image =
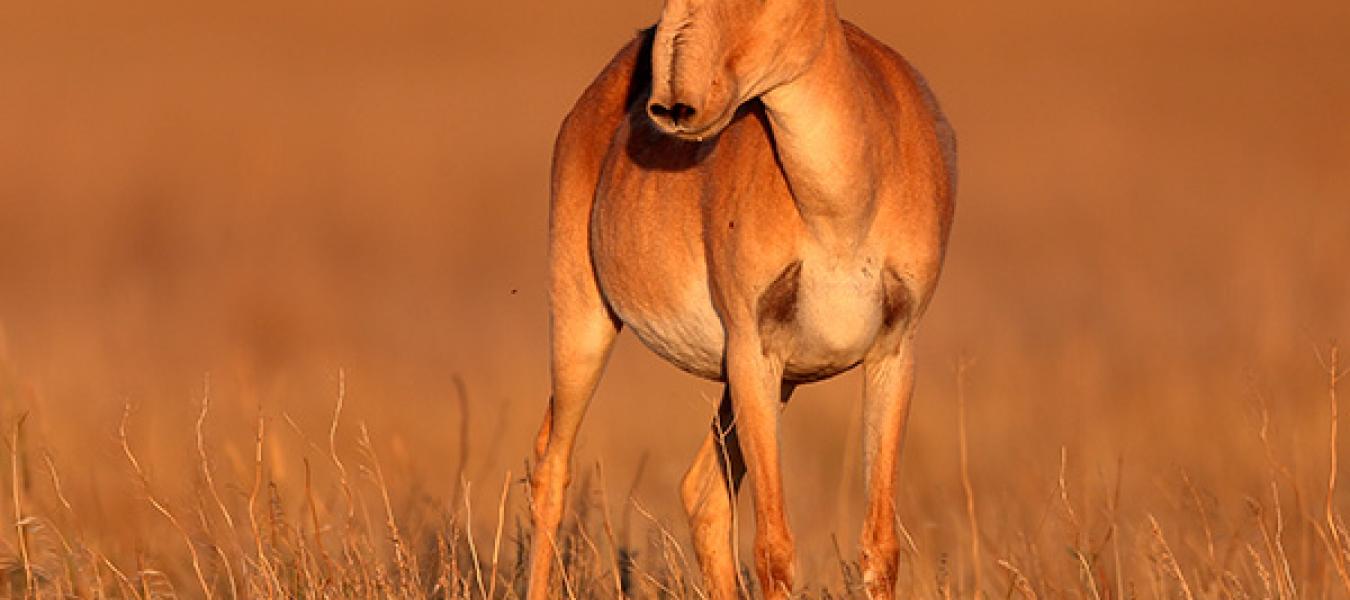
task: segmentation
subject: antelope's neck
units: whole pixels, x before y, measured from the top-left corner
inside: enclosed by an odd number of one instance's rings
[[[762,97],[773,131],[776,148],[799,211],[809,231],[824,245],[843,251],[856,247],[865,236],[875,210],[878,143],[886,143],[886,135],[868,135],[869,121],[876,118],[868,85],[850,51],[841,25],[831,29],[818,55],[802,75],[765,93]]]

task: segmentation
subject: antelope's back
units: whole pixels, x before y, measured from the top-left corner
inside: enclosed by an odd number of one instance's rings
[[[866,59],[871,66],[875,76],[883,78],[902,103],[915,105],[911,115],[916,117],[906,133],[918,135],[903,136],[925,155],[933,158],[927,170],[933,171],[938,185],[934,192],[936,207],[942,215],[943,239],[950,225],[957,182],[957,144],[954,130],[941,108],[936,96],[923,74],[898,52],[850,22],[843,20],[843,27],[855,56]]]

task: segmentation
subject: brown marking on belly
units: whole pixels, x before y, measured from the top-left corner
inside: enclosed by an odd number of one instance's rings
[[[884,271],[882,289],[883,293],[882,320],[884,330],[889,331],[893,329],[898,325],[905,325],[912,318],[914,306],[913,295],[899,274],[892,268],[888,268]]]
[[[758,300],[758,320],[761,332],[773,326],[788,323],[795,319],[797,308],[802,262],[798,260],[788,265],[773,282],[769,284]]]

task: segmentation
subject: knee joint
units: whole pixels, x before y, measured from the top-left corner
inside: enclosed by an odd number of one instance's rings
[[[680,484],[680,495],[686,513],[690,518],[704,520],[730,510],[730,491],[725,488],[725,483],[714,474],[702,469],[695,469],[688,472]]]

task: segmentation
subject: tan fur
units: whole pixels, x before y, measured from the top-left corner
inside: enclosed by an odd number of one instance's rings
[[[552,397],[536,446],[529,596],[546,597],[577,430],[617,332],[628,324],[647,346],[687,372],[729,383],[717,418],[681,488],[701,566],[713,598],[734,598],[738,588],[730,534],[732,505],[743,475],[749,474],[756,521],[754,564],[766,597],[783,598],[792,590],[794,549],[783,506],[777,427],[778,412],[798,383],[824,379],[861,364],[865,370],[864,443],[869,500],[860,547],[868,596],[891,597],[898,557],[892,502],[897,456],[913,383],[912,335],[937,282],[952,216],[955,160],[952,133],[918,74],[898,55],[836,15],[832,1],[812,0],[668,0],[660,24],[623,48],[585,93],[564,122],[554,154],[551,225]]]

